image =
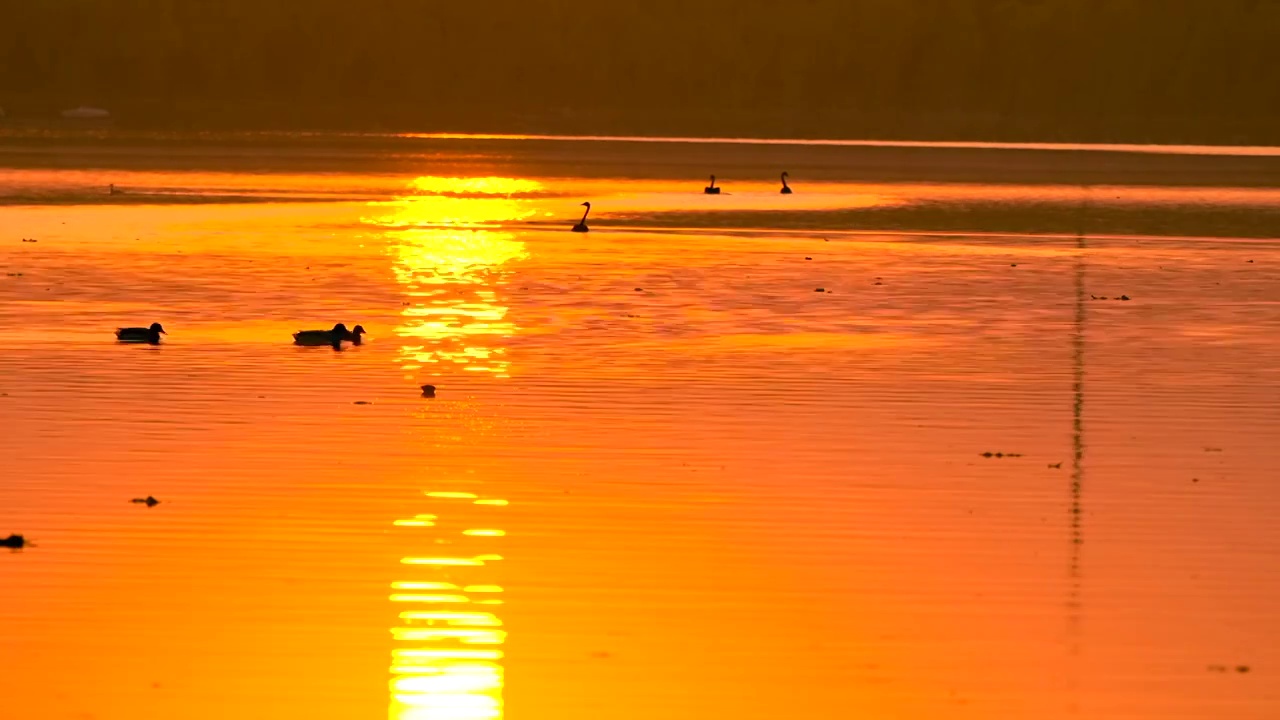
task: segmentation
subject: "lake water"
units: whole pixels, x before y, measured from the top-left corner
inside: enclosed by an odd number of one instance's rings
[[[107,136],[11,136],[0,148],[0,457],[0,536],[22,532],[34,545],[0,553],[0,718],[130,719],[831,718],[1274,718],[1280,716],[1280,444],[1280,159],[1263,152],[1213,156],[1195,148],[1159,153],[1032,148],[873,147],[351,136]],[[291,345],[294,330],[362,323],[368,342],[339,351]],[[116,345],[113,329],[160,321],[169,333],[159,347]],[[591,201],[590,234],[567,232]],[[780,171],[789,170],[795,195],[778,194]],[[724,195],[701,194],[712,171]]]

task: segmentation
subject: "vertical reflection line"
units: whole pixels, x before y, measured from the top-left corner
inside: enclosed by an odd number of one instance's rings
[[[1072,340],[1073,399],[1072,416],[1072,454],[1070,487],[1069,528],[1070,535],[1068,608],[1067,625],[1069,652],[1072,658],[1078,657],[1080,649],[1081,599],[1081,554],[1083,542],[1082,507],[1084,441],[1083,435],[1085,336],[1086,311],[1084,297],[1086,236],[1081,230],[1076,239],[1077,256],[1074,271],[1075,304]],[[1072,661],[1068,679],[1069,709],[1072,714],[1078,712],[1078,679],[1076,675],[1076,663]]]

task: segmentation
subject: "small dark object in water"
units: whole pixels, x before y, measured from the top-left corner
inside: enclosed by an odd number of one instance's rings
[[[22,242],[27,243],[35,243],[39,241],[36,239],[32,239],[24,238],[23,237]]]
[[[636,292],[643,292],[643,288],[637,287],[633,289]]]
[[[348,335],[348,339],[352,342],[353,345],[362,345],[362,335],[367,334],[365,330],[361,325],[357,324],[350,332]]]
[[[883,284],[882,282],[878,281],[877,280],[874,284],[874,285],[879,286]]]
[[[1207,670],[1211,672],[1215,672],[1224,673],[1228,671],[1227,666],[1214,664],[1207,666]]]
[[[22,549],[27,543],[23,535],[17,534],[12,534],[6,538],[0,540],[0,547],[5,547],[15,549]]]
[[[1198,483],[1199,482],[1199,478],[1192,478],[1192,482],[1194,483]]]
[[[149,495],[144,498],[134,498],[129,502],[136,504],[146,504],[150,509],[161,502],[152,496]]]
[[[1015,263],[1011,263],[1010,266],[1013,267],[1017,267],[1017,264]]]
[[[1254,260],[1251,259],[1246,262],[1250,263],[1254,263]],[[34,242],[34,241],[35,240],[31,241]]]
[[[369,401],[365,401],[361,400],[362,401],[354,401],[355,406],[356,405],[368,405],[373,404]]]
[[[1062,465],[1062,461],[1057,463],[1052,463],[1047,466],[1050,469],[1061,469]]]
[[[1204,452],[1222,452],[1222,448],[1214,447],[1204,447]]]
[[[806,255],[805,260],[812,260],[812,257],[807,256]]]
[[[988,458],[993,457],[994,454],[988,451],[987,452],[981,453],[981,456]]]
[[[815,292],[820,292],[818,293],[825,292],[825,289],[820,287],[815,289]]]
[[[436,386],[428,384],[421,386],[422,396],[427,397],[435,397]]]
[[[715,186],[716,177],[712,174],[710,177],[710,185],[704,188],[704,194],[713,195],[711,194],[718,195],[721,193],[721,189]]]
[[[1129,301],[1130,299],[1127,295],[1123,295],[1118,298],[1118,300],[1125,301]]]
[[[1247,673],[1250,671],[1250,667],[1246,665],[1239,665],[1235,667],[1236,673]]]
[[[125,343],[145,343],[154,345],[160,343],[160,334],[167,334],[160,323],[154,323],[147,327],[138,327],[118,328],[116,332],[117,341]]]
[[[789,177],[789,173],[785,172],[781,172],[781,178],[782,186],[779,194],[791,194],[793,193],[792,189],[788,185],[787,181]]]

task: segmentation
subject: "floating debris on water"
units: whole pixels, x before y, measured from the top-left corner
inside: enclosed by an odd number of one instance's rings
[[[21,242],[26,243],[34,243],[38,242],[38,240],[33,238],[22,238]]]
[[[812,257],[806,255],[805,260],[812,260]]]
[[[359,405],[368,405],[373,404],[369,401],[360,400],[358,401],[354,401],[354,403],[352,404]]]
[[[979,454],[983,457],[988,458],[1003,458],[1007,457],[1011,458],[1022,457],[1022,453],[1016,453],[994,452],[989,451]]]
[[[825,289],[825,288],[820,287],[815,289],[815,292],[820,292],[818,293],[826,292]]]
[[[130,500],[131,503],[138,504],[144,504],[149,507],[153,507],[161,502],[153,496],[148,495],[146,498],[134,498]]]
[[[1057,463],[1053,463],[1046,465],[1050,469],[1062,469],[1062,462]]]
[[[1123,295],[1116,299],[1123,301],[1128,301],[1132,298],[1129,298],[1127,295]]]

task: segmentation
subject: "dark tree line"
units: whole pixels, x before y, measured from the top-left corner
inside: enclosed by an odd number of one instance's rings
[[[362,128],[450,130],[942,137],[1231,142],[1280,142],[1280,0],[592,0],[0,0],[0,104],[13,116],[43,116],[83,102],[110,108],[121,123],[188,126]]]

